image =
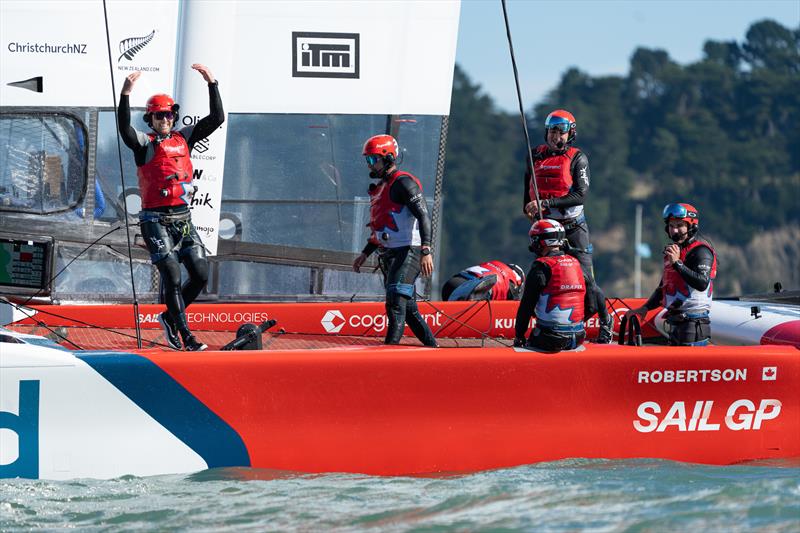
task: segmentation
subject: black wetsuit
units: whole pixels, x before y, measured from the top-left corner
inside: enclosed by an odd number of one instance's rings
[[[585,276],[589,282],[586,289],[593,294],[596,302],[595,306],[602,326],[611,327],[611,318],[606,306],[604,293],[594,278],[592,256],[593,250],[590,242],[589,227],[583,214],[573,221],[565,221],[559,220],[564,226],[569,247],[566,252],[579,260]],[[552,210],[584,205],[588,192],[590,180],[590,173],[587,155],[579,150],[571,161],[570,170],[573,180],[572,186],[567,194],[561,197],[543,200],[543,206]],[[530,184],[531,176],[529,167],[525,173],[524,196],[523,208],[532,201],[530,194]],[[550,150],[533,157],[541,157],[563,153]]]
[[[153,262],[159,270],[162,284],[162,296],[172,323],[184,338],[190,335],[184,309],[194,301],[206,285],[208,278],[208,264],[202,242],[191,221],[189,205],[149,208],[140,212],[140,227]],[[118,110],[119,129],[122,140],[133,152],[137,167],[141,167],[153,158],[154,152],[153,143],[147,134],[136,130],[131,125],[129,95],[121,95]],[[224,122],[224,113],[216,81],[209,86],[210,113],[195,124],[179,130],[186,139],[190,153],[197,142],[209,136]],[[186,267],[189,277],[184,286],[180,285],[181,277],[180,262]]]
[[[515,346],[522,346],[526,344],[531,347],[541,350],[555,352],[567,349],[573,349],[582,344],[585,338],[585,330],[575,333],[563,333],[544,328],[537,324],[533,329],[526,343],[525,338],[529,323],[542,292],[547,286],[552,276],[552,271],[548,265],[540,261],[533,261],[525,281],[523,293],[517,312],[515,326]],[[563,255],[561,251],[548,254],[552,256]]]
[[[704,345],[710,342],[711,336],[710,320],[707,316],[703,317],[690,317],[678,310],[668,309],[665,317],[667,321],[670,345]],[[699,291],[706,291],[711,281],[711,274],[714,261],[714,254],[708,246],[698,246],[688,252],[683,262],[677,262],[672,266],[680,275],[683,280],[692,288]],[[644,306],[649,310],[656,309],[662,305],[663,297],[663,280],[648,299]],[[689,245],[695,238],[683,242],[682,247]]]
[[[431,223],[426,202],[421,189],[413,179],[407,176],[401,176],[391,186],[389,196],[393,203],[406,206],[418,222],[421,246],[403,246],[392,248],[381,247],[370,241],[361,252],[368,256],[380,247],[379,263],[384,276],[386,292],[386,308],[388,323],[385,344],[399,344],[406,323],[418,339],[426,346],[436,347],[437,343],[429,327],[419,312],[416,300],[415,282],[420,272],[421,247],[431,245]]]

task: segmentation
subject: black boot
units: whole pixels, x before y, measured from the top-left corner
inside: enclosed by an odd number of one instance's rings
[[[181,340],[179,335],[177,329],[167,310],[158,316],[158,320],[164,332],[164,337],[167,344],[172,348],[176,350],[182,350]]]
[[[609,315],[605,320],[601,318],[599,320],[599,333],[597,338],[595,342],[599,344],[610,344],[613,339],[613,321]]]
[[[207,345],[197,340],[194,335],[190,333],[188,336],[184,336],[183,340],[184,346],[185,351],[202,351],[207,349]]]

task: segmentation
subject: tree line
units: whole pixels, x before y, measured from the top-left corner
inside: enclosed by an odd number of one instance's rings
[[[789,29],[774,21],[764,20],[751,25],[743,42],[705,42],[702,60],[685,66],[672,61],[665,51],[639,48],[632,54],[628,76],[592,76],[570,67],[545,99],[526,112],[532,144],[541,143],[545,116],[554,109],[565,108],[577,116],[577,146],[589,155],[591,182],[586,208],[595,251],[595,274],[609,295],[633,296],[634,222],[635,205],[644,206],[643,240],[652,248],[653,257],[643,259],[645,297],[658,281],[661,271],[661,250],[665,242],[660,210],[669,202],[691,202],[700,212],[702,233],[715,244],[721,265],[716,287],[717,296],[769,291],[777,280],[786,288],[800,289],[800,29]],[[491,258],[528,266],[532,258],[526,247],[529,222],[522,214],[523,177],[525,168],[524,138],[519,116],[501,110],[457,64],[454,79],[443,190],[441,278]]]

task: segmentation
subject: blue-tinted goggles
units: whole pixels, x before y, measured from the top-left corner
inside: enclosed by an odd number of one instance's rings
[[[374,165],[380,160],[380,156],[374,155],[367,155],[366,157],[366,161],[368,165]]]
[[[553,129],[557,129],[560,133],[567,133],[570,129],[571,124],[568,119],[561,117],[549,117],[546,122],[545,126],[547,130]]]
[[[683,205],[679,204],[668,204],[664,209],[662,214],[662,218],[666,220],[673,218],[682,219],[687,217],[688,213],[687,209]]]

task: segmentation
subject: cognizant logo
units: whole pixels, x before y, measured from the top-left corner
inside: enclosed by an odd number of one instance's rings
[[[337,310],[327,310],[320,322],[327,333],[337,333],[341,331],[345,324],[352,328],[364,328],[371,329],[377,332],[381,332],[386,329],[388,322],[386,314],[353,314],[345,318],[341,311]],[[441,326],[441,317],[440,313],[434,313],[421,315],[428,325],[432,327]]]
[[[338,333],[342,328],[346,322],[342,314],[339,310],[327,310],[321,321],[321,323],[326,332],[331,333]]]
[[[17,413],[0,410],[0,478],[8,478],[19,477],[35,479],[39,477],[39,398],[40,382],[36,380],[19,381],[18,406]],[[9,381],[4,381],[3,386],[10,386]]]

